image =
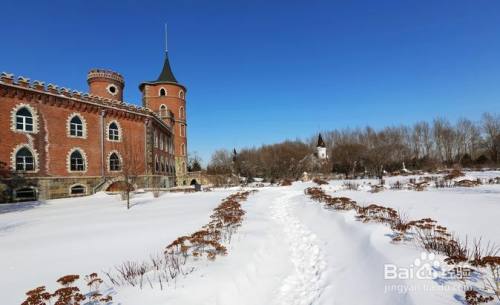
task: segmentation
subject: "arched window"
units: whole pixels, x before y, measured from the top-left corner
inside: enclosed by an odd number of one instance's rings
[[[73,171],[85,171],[85,158],[84,160],[82,153],[78,150],[76,150],[72,152],[70,156],[70,170]]]
[[[118,124],[117,126],[116,122],[112,122],[108,127],[108,139],[114,141],[119,141],[120,137],[120,134]]]
[[[154,143],[154,147],[157,148],[158,148],[158,136],[157,131],[154,131],[153,135],[154,139],[153,138]]]
[[[163,157],[162,156],[161,165],[161,171],[164,172],[165,172],[165,162]]]
[[[73,196],[79,196],[86,195],[87,190],[86,186],[79,184],[77,185],[71,186],[70,191],[70,195]]]
[[[33,117],[32,113],[25,107],[21,107],[16,113],[16,130],[22,131],[31,132],[34,130]]]
[[[16,170],[19,171],[32,171],[35,169],[35,165],[34,158],[32,153],[28,148],[24,147],[20,149],[19,149],[16,154]]]
[[[185,91],[181,90],[179,92],[179,98],[184,99],[184,92]]]
[[[158,158],[158,156],[155,156],[155,171],[158,172],[160,171],[160,166]]]
[[[185,126],[184,124],[180,124],[179,127],[179,132],[181,137],[185,137]]]
[[[119,156],[118,157],[117,153],[112,153],[109,158],[109,170],[112,171],[120,171],[121,169],[121,162]]]
[[[163,137],[160,133],[159,138],[159,149],[162,150],[163,150]]]
[[[162,104],[161,106],[160,104],[160,110],[159,108],[160,114],[161,117],[166,117],[168,113],[167,114],[167,109],[166,105]]]
[[[184,119],[185,117],[184,107],[181,106],[179,109],[179,117],[180,119]]]
[[[83,137],[83,123],[79,116],[76,115],[72,117],[72,118],[70,121],[70,135],[72,136],[79,137]]]
[[[159,96],[167,96],[167,92],[166,89],[162,88],[160,88],[159,92]]]

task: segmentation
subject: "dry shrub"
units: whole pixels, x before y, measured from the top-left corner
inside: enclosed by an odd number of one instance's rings
[[[448,233],[446,228],[435,224],[437,222],[428,218],[418,221],[420,222],[414,225],[414,229],[416,233],[416,238],[417,242],[420,246],[428,251],[432,251],[443,254],[449,257],[468,257],[469,252],[467,245],[467,239],[464,243],[457,237]]]
[[[461,171],[457,169],[453,169],[453,170],[443,177],[446,180],[451,180],[460,177],[465,176],[465,174]]]
[[[214,209],[214,213],[210,217],[212,220],[200,230],[188,236],[179,237],[166,247],[165,255],[181,255],[184,257],[190,256],[199,257],[205,255],[211,260],[215,259],[217,255],[227,255],[227,248],[221,244],[225,241],[230,241],[232,235],[242,223],[245,212],[241,207],[240,202],[245,201],[252,192],[247,191],[245,192],[239,192],[228,197],[217,207]]]
[[[54,304],[57,305],[80,305],[82,301],[83,301],[87,298],[82,294],[81,294],[79,289],[80,288],[72,286],[74,287],[66,287],[60,288],[54,292],[53,297],[57,298],[57,299]]]
[[[424,191],[429,185],[429,181],[427,180],[417,182],[415,179],[410,179],[410,181],[408,185],[408,189],[418,191]]]
[[[26,291],[27,299],[20,305],[49,305],[50,299],[52,298],[52,294],[48,292],[45,290],[45,286],[41,286],[34,289],[27,292]]]
[[[357,206],[356,202],[346,197],[333,197],[326,194],[321,188],[317,187],[312,187],[305,189],[305,194],[310,196],[314,200],[325,204],[325,207],[328,208],[338,210],[348,210],[355,209]]]
[[[486,290],[491,291],[496,297],[500,302],[500,256],[485,256],[485,257],[473,261],[472,264],[475,266],[483,268],[483,277],[482,277]]]
[[[80,276],[78,275],[67,275],[62,277],[57,280],[58,283],[64,286],[67,286],[80,278]]]
[[[291,186],[293,182],[293,180],[289,179],[283,179],[282,181],[281,179],[280,186]]]
[[[20,305],[47,305],[51,304],[58,305],[79,305],[88,298],[88,297],[81,293],[79,288],[74,283],[81,277],[78,275],[67,275],[58,279],[57,281],[62,287],[58,289],[53,293],[51,293],[45,290],[45,286],[41,286],[27,292],[27,299]],[[102,281],[98,276],[96,272],[86,276],[85,279],[89,288],[89,298],[92,303],[84,303],[94,305],[105,304],[109,303],[113,298],[109,295],[103,295],[98,292],[99,287]]]
[[[465,291],[465,299],[467,303],[467,304],[474,305],[478,305],[483,303],[487,303],[493,300],[493,296],[484,296],[477,291],[473,289],[469,289]]]
[[[372,204],[366,207],[359,207],[357,210],[358,215],[357,216],[358,219],[364,222],[369,222],[369,221],[389,224],[391,226],[396,223],[396,221],[399,217],[397,211],[393,209],[374,204]]]
[[[325,185],[329,183],[327,181],[322,179],[318,177],[315,177],[312,181],[318,185]]]
[[[463,187],[470,187],[479,186],[481,183],[479,179],[477,180],[473,180],[463,179],[465,180],[456,181],[454,184],[454,186]]]

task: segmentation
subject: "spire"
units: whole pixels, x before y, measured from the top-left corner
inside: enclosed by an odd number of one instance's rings
[[[170,66],[168,55],[168,37],[167,24],[165,24],[165,58],[163,68],[161,73],[156,81],[157,82],[170,82],[177,83],[177,81],[174,76]]]
[[[155,82],[164,82],[177,83],[177,81],[171,69],[168,56],[168,52],[166,50],[165,55],[164,64],[161,73],[158,78]]]
[[[319,133],[318,141],[317,143],[317,147],[326,147],[326,146],[321,135],[321,133]]]
[[[165,24],[165,54],[163,67],[160,74],[156,80],[152,81],[146,81],[142,83],[139,85],[139,89],[142,91],[145,85],[151,85],[155,84],[168,83],[175,84],[181,86],[186,92],[186,88],[177,81],[172,71],[170,64],[168,55],[167,24]]]
[[[168,53],[168,36],[167,25],[165,22],[165,52]]]

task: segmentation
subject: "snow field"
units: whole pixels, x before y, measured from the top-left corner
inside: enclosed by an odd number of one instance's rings
[[[195,270],[160,290],[158,286],[139,288],[126,286],[114,287],[113,305],[165,304],[172,305],[275,305],[290,304],[294,305],[409,304],[429,304],[464,305],[461,284],[411,278],[384,279],[384,266],[390,264],[401,267],[411,267],[423,251],[412,243],[393,244],[390,237],[391,229],[383,224],[358,222],[353,211],[329,211],[303,194],[304,189],[314,184],[298,182],[288,187],[264,187],[244,201],[241,206],[246,212],[243,222],[227,247],[228,255],[209,261],[205,259],[193,259],[187,267],[196,266]],[[74,199],[55,200],[32,206],[8,205],[0,206],[0,304],[19,304],[27,290],[44,284],[52,291],[58,277],[69,273],[88,274],[95,271],[107,270],[127,260],[145,260],[152,254],[159,253],[177,237],[194,232],[209,221],[209,216],[221,200],[240,189],[227,189],[204,193],[186,194],[165,194],[156,199],[149,194],[141,194],[134,198],[132,209],[127,212],[123,202],[116,197],[102,194]],[[344,190],[341,186],[344,181],[333,181],[322,188],[333,196],[346,196],[362,204],[376,203],[406,213],[410,219],[431,217],[460,236],[479,237],[500,244],[498,220],[500,216],[500,185],[484,185],[472,188],[429,189],[421,192],[400,190],[387,190],[377,193]],[[392,183],[411,177],[390,177],[387,182]],[[481,177],[486,178],[500,174],[482,172]],[[442,263],[444,257],[437,255],[436,260]]]
[[[235,190],[223,190],[214,192],[189,194],[167,193],[155,199],[150,193],[139,194],[133,198],[131,210],[126,210],[126,204],[116,196],[111,196],[101,193],[86,197],[51,200],[26,209],[25,203],[0,205],[0,304],[11,305],[21,304],[27,290],[46,284],[48,290],[52,290],[58,286],[56,280],[63,275],[72,274],[86,275],[97,271],[104,280],[103,271],[108,271],[126,261],[142,261],[157,253],[162,253],[165,246],[178,237],[195,231],[208,222],[210,213],[222,200]]]

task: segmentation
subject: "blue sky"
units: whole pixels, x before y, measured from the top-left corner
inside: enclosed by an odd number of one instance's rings
[[[309,136],[320,130],[336,128],[408,124],[441,116],[454,120],[462,116],[477,120],[484,111],[499,112],[500,105],[500,1],[473,0],[427,1],[420,0],[310,1],[212,1],[4,1],[1,8],[2,31],[0,47],[0,70],[87,92],[86,72],[93,67],[113,69],[123,74],[126,80],[125,100],[140,104],[140,93],[137,87],[141,81],[155,79],[161,71],[164,50],[163,25],[168,22],[170,59],[176,78],[188,87],[187,103],[189,151],[197,151],[207,162],[212,151],[220,147],[235,148]]]

